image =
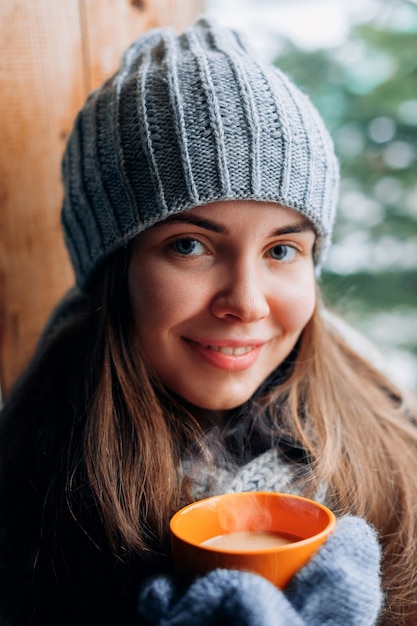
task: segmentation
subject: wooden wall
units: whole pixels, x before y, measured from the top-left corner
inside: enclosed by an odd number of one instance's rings
[[[0,38],[1,52],[0,75],[0,388],[4,397],[29,358],[50,311],[74,280],[64,244],[59,222],[61,201],[60,162],[66,139],[77,111],[82,105],[88,92],[102,82],[117,68],[122,51],[141,33],[153,27],[171,25],[179,31],[189,25],[204,10],[204,0],[35,0],[0,0]]]

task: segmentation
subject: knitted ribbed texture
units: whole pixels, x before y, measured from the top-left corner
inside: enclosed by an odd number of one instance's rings
[[[217,200],[248,199],[277,202],[300,211],[312,221],[318,236],[315,257],[317,267],[322,263],[330,238],[338,189],[338,168],[330,138],[318,114],[307,98],[275,67],[261,64],[248,51],[237,34],[206,19],[202,19],[180,36],[169,29],[152,30],[127,49],[118,73],[90,96],[77,118],[63,160],[64,201],[62,219],[67,244],[79,287],[85,288],[94,271],[106,256],[146,228],[174,213]]]

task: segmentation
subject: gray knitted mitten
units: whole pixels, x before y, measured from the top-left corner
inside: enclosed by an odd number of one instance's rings
[[[262,577],[251,573],[218,569],[196,580],[183,595],[179,596],[172,581],[161,577],[147,583],[140,593],[138,606],[139,612],[153,626],[202,626],[227,624],[233,626],[331,626],[371,626],[377,623],[383,600],[380,582],[380,549],[375,532],[361,519],[347,515],[338,521],[336,530],[315,556],[294,578],[287,590],[283,593]]]
[[[286,595],[291,604],[303,619],[303,623],[313,626],[335,625],[342,624],[346,626],[363,626],[376,623],[383,601],[379,567],[381,554],[375,531],[363,520],[352,516],[346,516],[338,521],[336,530],[313,559],[296,575],[286,591]]]

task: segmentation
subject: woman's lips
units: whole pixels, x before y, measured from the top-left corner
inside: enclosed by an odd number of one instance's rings
[[[188,346],[208,363],[216,368],[231,371],[242,371],[251,367],[258,357],[261,348],[264,342],[260,342],[240,344],[237,342],[225,343],[227,342],[217,343],[204,343],[188,339],[185,340]]]

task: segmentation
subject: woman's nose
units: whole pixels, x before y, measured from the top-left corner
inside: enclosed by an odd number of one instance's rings
[[[219,318],[239,320],[244,323],[251,323],[259,320],[265,317],[269,314],[269,308],[266,284],[255,265],[247,263],[232,267],[223,267],[222,272],[217,284],[221,286],[217,288],[216,293],[212,301],[212,313]]]

